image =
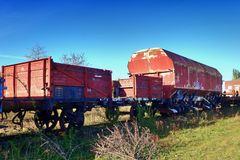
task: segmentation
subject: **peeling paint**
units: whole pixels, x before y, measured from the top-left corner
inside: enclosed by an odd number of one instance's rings
[[[163,51],[159,52],[161,53],[161,55],[167,56],[167,54]]]
[[[132,58],[136,58],[137,54],[135,52],[133,55],[132,53]]]
[[[98,78],[102,78],[102,75],[95,75],[94,77]]]

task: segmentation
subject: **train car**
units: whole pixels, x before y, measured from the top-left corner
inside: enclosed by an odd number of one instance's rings
[[[141,75],[158,76],[163,78],[163,98],[172,102],[176,99],[184,100],[188,94],[188,97],[205,96],[212,97],[212,95],[217,95],[221,94],[222,88],[222,76],[218,70],[214,68],[179,55],[161,48],[151,48],[138,51],[132,55],[128,63],[128,68],[130,75]],[[193,94],[195,96],[189,96]]]
[[[139,75],[133,75],[128,78],[124,79],[119,79],[115,81],[113,81],[114,95],[114,99],[116,99],[117,97],[118,106],[120,105],[127,106],[125,105],[130,105],[131,106],[130,113],[130,117],[133,117],[132,118],[137,116],[137,106],[141,105],[141,109],[142,111],[150,109],[149,105],[146,104],[150,103],[155,104],[159,104],[161,103],[163,98],[162,79],[161,77],[155,77]],[[119,104],[119,102],[123,103],[124,104]]]
[[[163,92],[162,91],[162,78],[158,77],[142,76],[134,75],[129,78],[125,79],[119,79],[118,81],[114,81],[114,89],[115,93],[114,97],[128,98],[143,99],[162,99]]]
[[[201,108],[212,109],[219,101],[219,96],[222,91],[222,76],[217,69],[211,67],[179,55],[161,48],[151,48],[149,49],[141,50],[133,54],[128,63],[128,68],[130,77],[126,79],[121,79],[112,82],[112,78],[111,71],[94,68],[57,63],[53,61],[51,57],[37,60],[20,63],[6,66],[2,66],[2,71],[0,79],[0,112],[18,112],[12,121],[17,124],[22,124],[26,111],[35,111],[34,120],[37,127],[46,130],[52,130],[59,121],[60,129],[64,130],[72,126],[81,128],[84,122],[84,112],[90,110],[94,107],[101,106],[106,108],[106,116],[108,120],[117,120],[119,115],[119,107],[127,105],[131,105],[130,116],[137,116],[137,106],[140,106],[144,110],[149,107],[154,115],[158,110],[162,115],[166,115],[178,113],[185,113],[190,109]],[[60,117],[58,111],[61,111]]]
[[[112,80],[111,71],[80,66],[57,63],[53,61],[51,57],[48,58],[25,62],[6,66],[2,66],[2,82],[1,84],[3,89],[2,96],[1,108],[3,112],[9,112],[11,111],[19,113],[14,117],[13,122],[18,121],[22,122],[24,116],[27,111],[36,111],[34,118],[36,126],[43,129],[50,130],[54,128],[59,120],[61,129],[65,129],[71,126],[82,126],[84,121],[84,112],[91,109],[93,107],[100,104],[102,99],[109,100],[110,101],[112,97]],[[59,118],[57,109],[61,109],[61,114]]]

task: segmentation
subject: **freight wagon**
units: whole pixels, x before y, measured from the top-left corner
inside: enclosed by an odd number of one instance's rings
[[[130,111],[130,117],[132,118],[137,116],[137,107],[139,103],[141,106],[142,112],[143,110],[142,114],[144,114],[144,111],[149,111],[147,110],[153,109],[152,104],[156,104],[159,108],[160,107],[163,99],[163,92],[162,79],[161,77],[157,77],[138,75],[132,75],[132,76],[126,79],[120,79],[116,81],[113,81],[114,91],[114,98],[118,100],[119,102],[119,98],[121,98],[120,102],[126,102],[122,105],[129,105],[131,106]],[[151,103],[151,105],[148,104]]]
[[[1,96],[0,111],[5,113],[12,111],[17,113],[13,119],[13,123],[22,125],[22,124],[26,111],[35,111],[34,119],[36,126],[41,129],[47,130],[51,130],[56,126],[58,121],[62,130],[64,130],[70,127],[76,127],[80,128],[84,122],[84,112],[88,111],[97,106],[101,106],[106,108],[106,116],[109,120],[114,121],[118,119],[119,115],[119,107],[129,105],[131,106],[130,115],[136,115],[136,105],[140,102],[144,108],[148,102],[159,102],[162,98],[162,80],[160,77],[140,76],[133,76],[128,79],[122,79],[112,82],[112,71],[93,68],[57,63],[50,58],[43,59],[15,64],[2,67],[2,74],[0,86],[2,89]],[[111,96],[114,91],[114,97]]]
[[[158,77],[155,77],[143,76],[134,75],[129,78],[125,79],[119,79],[118,81],[114,81],[114,97],[131,98],[146,98],[150,99],[155,98],[153,99],[159,98],[157,99],[162,99],[162,78]]]
[[[222,76],[218,70],[209,66],[203,64],[179,55],[161,48],[151,48],[138,51],[134,53],[128,63],[128,68],[130,75],[142,75],[149,76],[162,77],[163,81],[163,98],[165,99],[168,106],[175,106],[179,104],[179,103],[183,104],[187,101],[191,103],[186,105],[188,106],[192,103],[197,103],[202,106],[207,108],[213,106],[211,103],[214,103],[214,105],[219,101],[219,97],[222,91]],[[175,107],[178,112],[182,110],[187,107]],[[202,101],[199,103],[196,101]]]
[[[111,71],[93,68],[56,63],[50,58],[46,58],[22,63],[5,66],[2,67],[1,87],[4,88],[1,97],[1,106],[0,110],[4,112],[11,112],[9,111],[17,112],[16,116],[13,118],[13,122],[22,124],[22,121],[25,115],[26,111],[35,111],[34,121],[37,127],[47,130],[50,130],[54,128],[59,120],[61,129],[67,128],[70,126],[82,126],[84,122],[84,112],[97,105],[101,105],[103,98],[106,106],[110,103],[112,96],[112,80]],[[57,109],[61,110],[61,114],[59,118]]]
[[[26,111],[35,111],[34,121],[37,127],[42,129],[49,130],[53,129],[59,120],[60,128],[63,130],[70,127],[81,127],[84,122],[84,112],[90,110],[94,107],[101,106],[106,108],[106,117],[110,120],[117,120],[119,115],[119,107],[129,105],[131,106],[130,113],[131,117],[138,115],[137,105],[144,111],[139,114],[144,113],[146,108],[152,112],[147,112],[153,115],[158,111],[163,115],[168,115],[185,113],[191,110],[215,109],[222,102],[226,102],[227,98],[221,97],[222,87],[222,76],[218,70],[209,66],[203,64],[179,55],[161,48],[151,48],[149,49],[141,50],[133,54],[128,62],[129,78],[112,81],[111,71],[93,68],[56,63],[50,58],[43,59],[16,64],[5,66],[2,67],[2,78],[0,78],[0,90],[3,90],[0,95],[0,111],[7,112],[13,111],[17,113],[13,120],[14,123],[20,122],[21,125]],[[60,117],[58,111],[61,111]]]

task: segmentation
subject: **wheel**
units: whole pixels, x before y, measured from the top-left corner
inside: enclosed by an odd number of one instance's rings
[[[81,129],[84,124],[84,112],[76,109],[68,109],[66,110],[62,110],[61,114],[60,115],[59,124],[60,122],[60,127],[62,131],[67,130],[71,128]]]
[[[53,128],[57,125],[58,119],[58,113],[56,109],[49,111],[45,110],[47,111],[36,111],[34,115],[34,120],[35,124],[37,127],[38,128],[42,130],[49,131],[53,130]]]
[[[117,107],[113,107],[109,108],[106,108],[105,114],[107,119],[111,122],[116,122],[118,120],[119,116],[119,108]]]

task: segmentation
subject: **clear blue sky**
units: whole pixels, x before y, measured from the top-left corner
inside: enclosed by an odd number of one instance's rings
[[[164,48],[200,62],[207,64],[216,68],[221,72],[225,80],[231,79],[232,71],[233,68],[240,69],[240,1],[236,0],[170,0],[163,1],[145,0],[79,0],[74,1],[68,0],[64,1],[52,0],[0,0],[0,64],[3,65],[24,61],[23,56],[29,53],[31,48],[36,44],[44,46],[49,55],[53,57],[55,61],[59,61],[62,54],[74,52],[84,52],[91,67],[95,67],[112,70],[114,79],[119,78],[127,77],[127,63],[132,53],[143,48],[158,47]]]

